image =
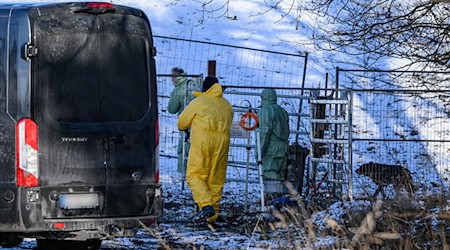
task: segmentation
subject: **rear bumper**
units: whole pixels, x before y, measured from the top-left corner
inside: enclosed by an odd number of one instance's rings
[[[164,204],[160,185],[125,185],[114,187],[61,187],[15,188],[15,186],[0,188],[0,232],[16,233],[24,237],[52,239],[70,239],[75,240],[98,239],[133,236],[138,228],[160,222],[163,215]],[[54,193],[59,194],[69,192],[77,193],[96,192],[101,194],[100,207],[84,210],[65,210],[60,208],[59,201],[50,199]],[[11,202],[6,202],[6,194],[10,189],[14,195]]]
[[[144,226],[146,227],[158,222],[162,218],[158,215],[150,215],[148,216],[118,218],[86,219],[62,219],[64,220],[48,219],[44,220],[46,224],[54,226],[51,232],[32,233],[33,236],[37,238],[54,239],[79,240],[98,239],[104,240],[120,237],[131,237],[135,236],[137,229]],[[62,225],[63,223],[65,228],[55,229],[54,225]]]
[[[77,240],[99,239],[103,240],[107,239],[111,239],[119,237],[131,237],[135,236],[137,229],[159,223],[162,217],[163,206],[163,202],[162,198],[155,198],[154,203],[154,210],[155,214],[142,216],[124,217],[96,218],[82,218],[78,219],[74,218],[62,219],[43,219],[39,225],[41,226],[25,230],[18,230],[17,233],[26,237],[42,239],[54,239]]]

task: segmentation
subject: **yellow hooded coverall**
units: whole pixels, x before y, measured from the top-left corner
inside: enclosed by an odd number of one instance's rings
[[[225,181],[230,140],[230,128],[232,123],[233,115],[232,107],[228,101],[222,97],[222,87],[217,83],[204,93],[198,92],[193,92],[197,98],[192,101],[179,116],[178,124],[178,128],[183,131],[191,127],[191,146],[188,159],[187,168],[187,182],[192,192],[194,200],[202,210],[205,206],[212,206],[216,212],[214,216],[209,218],[208,221],[215,221],[219,215],[219,206]]]

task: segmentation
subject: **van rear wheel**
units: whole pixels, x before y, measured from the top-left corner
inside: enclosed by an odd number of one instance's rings
[[[4,233],[0,234],[0,246],[6,248],[11,248],[19,246],[23,241],[23,239],[18,237],[17,236],[16,234],[12,233]]]
[[[100,240],[75,241],[69,240],[55,240],[41,239],[37,239],[37,243],[38,247],[39,250],[62,250],[60,249],[69,250],[97,250],[100,248],[102,241]]]

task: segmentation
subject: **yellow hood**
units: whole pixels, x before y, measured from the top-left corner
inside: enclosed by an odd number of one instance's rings
[[[194,91],[194,95],[197,97],[205,95],[209,96],[218,97],[222,97],[222,88],[220,84],[216,83],[210,87],[206,92],[202,92]]]
[[[191,127],[191,140],[194,140],[195,134],[201,135],[205,132],[212,132],[226,135],[230,135],[230,129],[233,117],[233,111],[231,105],[226,99],[222,97],[222,87],[218,84],[213,84],[209,90],[203,93],[198,92],[194,92],[197,97],[194,99],[180,115],[178,121],[178,128],[183,131]]]

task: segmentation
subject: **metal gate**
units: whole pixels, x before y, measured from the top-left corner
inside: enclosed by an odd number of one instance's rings
[[[327,197],[339,200],[352,198],[351,151],[352,144],[351,137],[352,118],[351,113],[351,94],[345,90],[332,90],[330,95],[326,95],[327,91],[318,89],[312,91],[309,99],[310,127],[310,135],[311,151],[309,160],[310,164],[309,178],[312,195],[322,192]]]
[[[347,88],[350,102],[349,109],[350,116],[349,131],[348,171],[349,181],[354,183],[350,186],[349,193],[350,197],[363,198],[374,196],[380,186],[386,198],[393,198],[403,194],[422,199],[431,196],[448,196],[450,191],[450,111],[450,72],[431,71],[371,70],[350,70],[337,68],[338,84],[343,88]]]

